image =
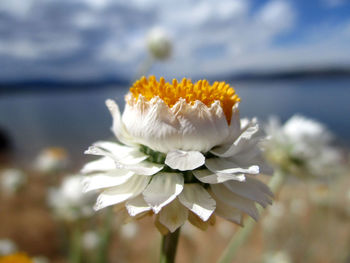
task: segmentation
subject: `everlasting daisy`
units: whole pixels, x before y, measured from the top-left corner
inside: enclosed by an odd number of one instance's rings
[[[78,176],[67,176],[63,181],[61,185],[57,188],[51,188],[48,193],[48,202],[49,206],[53,209],[54,213],[58,218],[68,222],[73,221],[91,216],[94,213],[91,207],[95,197],[94,193],[84,194],[83,189],[81,183],[82,178]]]
[[[267,159],[278,169],[285,173],[298,176],[302,178],[315,177],[321,178],[326,176],[333,175],[340,169],[340,154],[335,148],[331,147],[332,134],[327,130],[325,126],[318,122],[299,115],[293,115],[283,126],[275,119],[271,119],[266,128],[266,132],[272,138],[265,143]]]
[[[203,229],[214,222],[214,214],[241,225],[244,213],[257,220],[259,215],[255,203],[264,207],[271,203],[272,194],[267,186],[255,178],[260,173],[271,173],[269,167],[264,163],[259,143],[264,137],[256,120],[240,120],[238,106],[240,101],[233,88],[224,82],[214,82],[211,86],[205,79],[194,83],[184,78],[179,84],[175,79],[172,83],[165,82],[164,77],[158,81],[152,76],[148,79],[144,77],[134,83],[126,97],[126,105],[122,116],[116,103],[109,99],[106,103],[114,119],[112,129],[119,142],[99,141],[89,148],[85,153],[103,157],[87,164],[83,167],[82,172],[87,175],[84,181],[85,191],[101,189],[95,208],[99,210],[105,207],[115,205],[131,217],[138,218],[148,214],[155,214],[155,224],[161,232],[173,232],[183,225],[186,220]]]

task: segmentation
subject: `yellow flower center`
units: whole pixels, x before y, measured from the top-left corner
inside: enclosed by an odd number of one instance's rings
[[[173,79],[172,83],[166,82],[162,76],[159,82],[157,81],[155,76],[150,76],[149,78],[143,77],[139,80],[136,81],[130,89],[130,91],[134,98],[138,99],[141,94],[148,101],[157,96],[165,102],[170,108],[176,104],[179,100],[181,98],[185,99],[188,104],[193,104],[196,100],[200,101],[210,108],[212,102],[219,101],[224,112],[228,123],[230,123],[232,115],[232,107],[241,100],[236,94],[234,89],[228,84],[224,82],[214,82],[211,86],[207,80],[200,80],[194,84],[190,79],[183,78],[180,83],[175,79]]]
[[[0,258],[0,263],[33,263],[33,262],[26,254],[22,253],[15,253],[17,254],[12,254],[7,256],[1,257]]]

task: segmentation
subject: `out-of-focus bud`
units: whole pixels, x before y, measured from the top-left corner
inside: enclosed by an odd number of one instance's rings
[[[163,29],[158,27],[154,27],[156,28],[151,29],[147,36],[147,46],[150,53],[152,57],[159,60],[163,60],[167,59],[171,56],[172,50],[172,43],[169,37]]]

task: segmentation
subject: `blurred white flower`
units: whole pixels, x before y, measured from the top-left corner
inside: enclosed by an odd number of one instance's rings
[[[339,171],[340,163],[340,152],[330,146],[332,135],[323,125],[313,120],[297,115],[295,115],[286,122],[282,127],[276,119],[271,119],[266,128],[267,133],[271,138],[265,144],[266,152],[266,156],[275,167],[287,173],[302,177],[313,176],[322,177],[332,175]]]
[[[165,30],[159,27],[154,27],[156,28],[151,29],[147,36],[147,41],[146,39],[148,49],[152,57],[159,60],[163,60],[167,59],[171,56],[172,48],[172,43],[170,38],[165,31]]]
[[[46,173],[48,173],[60,171],[64,170],[67,167],[68,163],[68,155],[65,149],[58,147],[53,147],[45,149],[37,156],[37,158],[35,162],[35,168],[39,171]]]
[[[37,257],[33,257],[32,260],[33,263],[49,263],[50,261],[47,257],[41,256],[35,256]]]
[[[91,216],[93,214],[92,205],[93,201],[95,197],[94,193],[86,194],[82,192],[81,176],[74,175],[66,177],[59,188],[53,188],[49,189],[48,196],[48,203],[50,207],[54,210],[55,215],[59,218],[63,220],[69,221],[73,221],[82,218]]]
[[[93,231],[88,231],[83,233],[82,242],[83,248],[88,251],[92,251],[96,249],[97,249],[98,245],[99,247],[100,241],[100,237],[97,232]]]
[[[270,263],[291,263],[293,262],[290,255],[285,251],[278,251],[276,252],[269,252],[265,254],[263,258],[264,258],[263,262]]]
[[[166,229],[172,232],[184,224],[187,219],[196,226],[203,229],[214,222],[213,213],[238,224],[242,225],[243,214],[247,214],[257,220],[259,216],[256,206],[256,202],[264,207],[271,203],[272,194],[267,186],[254,177],[261,172],[272,172],[263,161],[259,143],[265,137],[259,131],[259,126],[256,120],[240,120],[238,109],[239,100],[233,88],[223,82],[215,82],[212,86],[205,80],[194,83],[185,79],[179,84],[175,79],[171,85],[161,78],[159,83],[153,76],[148,79],[143,78],[135,83],[126,97],[126,106],[122,116],[115,102],[108,99],[107,104],[114,118],[113,131],[122,144],[104,141],[95,143],[85,153],[103,157],[86,165],[81,171],[87,175],[84,181],[85,191],[103,189],[94,208],[98,209],[117,204],[123,211],[127,210],[130,216],[136,218],[148,214],[156,214],[156,225],[164,233]]]
[[[0,239],[0,256],[2,256],[11,254],[15,253],[18,250],[17,247],[15,243],[9,239]]]
[[[133,239],[138,234],[139,230],[139,225],[134,222],[130,222],[124,225],[120,228],[120,234],[123,238],[128,239]]]
[[[25,173],[20,170],[16,169],[12,168],[14,169],[6,169],[2,171],[0,176],[1,182],[0,181],[2,191],[6,194],[11,195],[17,192],[20,188],[24,186],[27,181],[27,177]]]

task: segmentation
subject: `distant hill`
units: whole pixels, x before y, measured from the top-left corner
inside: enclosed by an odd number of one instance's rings
[[[132,80],[115,77],[111,77],[98,80],[86,81],[61,81],[49,79],[29,80],[6,82],[0,82],[0,95],[6,93],[31,92],[68,92],[66,91],[74,92],[83,90],[85,91],[94,90],[98,87],[117,86],[129,86]],[[211,80],[215,80],[219,79],[229,81],[260,81],[283,80],[287,80],[311,78],[349,77],[350,77],[350,68],[328,68],[324,69],[312,69],[277,72],[259,72],[261,73],[254,72],[250,73],[248,72],[244,73],[212,76],[208,78]],[[202,77],[194,78],[195,79],[199,79]]]

